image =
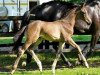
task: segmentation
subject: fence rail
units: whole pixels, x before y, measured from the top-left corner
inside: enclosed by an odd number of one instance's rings
[[[0,16],[0,21],[5,21],[16,20],[17,19],[18,20],[22,20],[22,16]],[[34,20],[34,17],[32,16],[30,16],[30,20]]]
[[[52,47],[56,47],[56,43],[52,42],[54,43],[52,43],[45,41],[46,42],[42,42],[39,46],[38,49],[50,49]],[[0,16],[0,21],[4,21],[17,20],[15,19],[19,20],[22,20],[22,16]],[[76,40],[76,43],[79,44],[86,44],[90,43],[90,40],[85,39],[87,40],[83,41],[82,40],[82,39],[78,38],[80,40]],[[9,44],[0,44],[0,47],[7,47],[15,45],[13,44],[15,43],[11,43]],[[32,20],[34,20],[34,17],[32,16],[29,18]],[[69,47],[66,43],[66,48],[68,48]],[[75,40],[74,36],[73,39]],[[100,42],[100,41],[98,42],[99,44]],[[8,32],[8,34],[9,34],[9,33]],[[1,34],[0,33],[0,35],[1,35]],[[83,35],[84,35],[84,34],[83,33]],[[89,39],[90,39],[90,38],[89,37]],[[22,44],[23,44],[23,43],[22,42]]]

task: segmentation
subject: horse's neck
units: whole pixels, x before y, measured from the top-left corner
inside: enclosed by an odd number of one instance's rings
[[[61,20],[66,23],[67,22],[68,22],[72,25],[74,25],[75,21],[76,15],[75,11],[72,12],[66,17]]]
[[[100,6],[100,2],[97,2],[99,3],[93,6],[89,5],[86,6],[86,9],[91,19],[91,21],[94,17],[95,13],[99,13]],[[96,16],[97,16],[97,15],[96,14]]]
[[[93,18],[94,8],[95,7],[86,6],[86,10],[91,19]]]

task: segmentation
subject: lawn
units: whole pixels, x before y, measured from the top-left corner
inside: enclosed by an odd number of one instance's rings
[[[84,68],[77,68],[71,69],[65,68],[63,69],[56,69],[56,75],[100,75],[100,69],[98,68],[92,68],[88,69]],[[14,75],[52,75],[51,70],[44,70],[42,74],[40,74],[40,72],[36,70],[37,71],[16,71]],[[0,73],[0,75],[8,75],[8,73],[4,72],[5,73]]]
[[[56,71],[56,75],[100,75],[100,52],[95,52],[94,55],[93,54],[90,58],[89,56],[88,62],[90,66],[90,68],[88,69],[83,66],[77,66],[73,68],[68,68],[61,59],[59,61],[57,65]],[[22,67],[21,65],[24,60],[25,62],[26,56],[26,55],[23,56],[20,63],[19,64],[18,68],[14,75],[36,75],[34,74],[41,75],[52,75],[51,68],[51,66],[55,57],[55,53],[37,53],[37,54],[39,58],[42,62],[43,66],[43,72],[44,73],[40,74],[37,64],[36,64],[33,59],[32,62],[25,67]],[[8,75],[11,69],[12,65],[14,62],[16,58],[16,55],[12,54],[0,54],[0,75]],[[74,38],[73,39],[76,41],[90,41],[91,36],[90,35],[86,36],[88,35],[81,35],[83,36],[77,35],[72,37]],[[71,62],[72,63],[74,64],[77,59],[77,55],[76,52],[70,52],[68,53],[64,53],[66,54],[66,58],[67,56]],[[6,44],[13,43],[13,37],[5,37],[1,36],[0,39],[0,44]],[[24,43],[25,39],[25,37],[23,40]]]
[[[100,52],[95,52],[93,56],[88,59],[88,62],[90,66],[90,68],[88,69],[83,66],[77,66],[73,68],[69,68],[65,65],[61,59],[59,61],[57,65],[56,71],[56,75],[100,75],[100,55],[99,57]],[[36,75],[41,75],[40,73],[37,65],[34,61],[33,59],[31,63],[26,66],[28,67],[22,67],[21,64],[22,61],[25,61],[26,55],[24,55],[21,60],[21,63],[20,61],[17,71],[13,74],[16,75],[33,75],[38,74]],[[0,57],[0,68],[1,70],[0,75],[8,75],[10,71],[12,64],[13,64],[16,57],[16,55],[12,54],[5,54],[7,55],[1,54]],[[51,67],[53,60],[55,57],[55,53],[37,53],[37,54],[39,58],[42,62],[43,66],[43,71],[42,75],[52,75]],[[68,52],[70,53],[65,53],[66,55],[73,64],[74,64],[74,63],[77,59],[75,55],[76,55],[76,52]]]

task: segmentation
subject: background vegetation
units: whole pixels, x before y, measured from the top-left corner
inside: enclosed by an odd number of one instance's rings
[[[78,4],[82,3],[86,0],[53,0],[56,1],[61,1],[70,2]]]

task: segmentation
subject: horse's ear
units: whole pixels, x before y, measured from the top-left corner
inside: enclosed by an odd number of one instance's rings
[[[87,0],[84,0],[84,2],[81,7],[84,7],[86,4]]]
[[[79,10],[79,11],[83,9],[81,8],[84,8],[86,4],[86,2],[83,3],[82,2],[77,10]]]
[[[78,8],[77,7],[76,13],[80,12],[80,10],[82,10],[86,5],[86,0],[84,0],[84,3],[81,3]]]

